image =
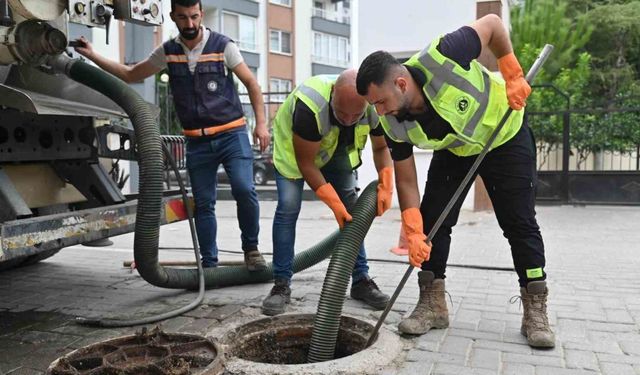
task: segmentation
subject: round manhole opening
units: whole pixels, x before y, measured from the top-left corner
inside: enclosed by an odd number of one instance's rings
[[[218,373],[222,368],[222,357],[220,348],[216,343],[201,336],[189,334],[166,333],[158,329],[148,333],[144,332],[135,335],[116,338],[90,345],[76,350],[54,361],[47,370],[47,375],[65,375],[69,374],[82,375],[86,374],[97,375],[109,375],[113,374],[126,375],[140,375],[144,374],[173,375],[210,374]]]
[[[258,320],[241,326],[227,334],[222,340],[224,344],[228,345],[228,354],[252,362],[275,364],[306,364],[313,331],[314,315],[307,315],[288,315]],[[335,359],[347,357],[362,351],[373,329],[371,324],[352,317],[342,316],[335,351]]]

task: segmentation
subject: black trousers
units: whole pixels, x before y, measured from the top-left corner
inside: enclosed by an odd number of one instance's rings
[[[529,281],[543,280],[547,277],[543,270],[545,264],[544,245],[535,216],[535,196],[536,176],[535,143],[530,128],[524,123],[518,133],[509,141],[488,153],[477,171],[483,180],[489,194],[499,224],[510,245],[514,264],[521,286],[525,286]],[[428,177],[420,209],[423,217],[424,233],[428,234],[430,230],[475,160],[476,156],[460,157],[446,150],[435,151],[428,172]],[[434,272],[436,278],[444,278],[447,260],[449,255],[452,229],[457,222],[461,206],[468,191],[468,187],[458,200],[438,231],[432,239],[432,251],[429,261],[422,263],[422,269]]]

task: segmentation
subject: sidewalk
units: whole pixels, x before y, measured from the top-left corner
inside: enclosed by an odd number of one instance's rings
[[[450,329],[432,331],[418,338],[402,338],[407,350],[384,374],[609,374],[613,375],[640,374],[640,230],[640,207],[602,207],[538,206],[538,216],[546,246],[550,293],[549,309],[550,319],[557,336],[557,347],[551,351],[531,350],[519,332],[521,313],[519,305],[508,303],[510,297],[518,294],[516,273],[452,267],[448,269],[447,288],[452,298]],[[113,238],[114,245],[106,248],[72,247],[37,265],[0,273],[0,374],[41,374],[54,359],[74,349],[112,337],[133,333],[135,329],[95,329],[77,326],[72,321],[75,316],[94,317],[141,317],[162,312],[191,301],[197,293],[155,288],[121,265],[123,261],[131,260],[133,238],[131,234]],[[261,301],[271,288],[270,283],[208,290],[201,307],[185,315],[163,322],[162,326],[166,331],[203,333],[236,319],[260,316]],[[512,267],[508,244],[491,213],[463,212],[454,233],[449,263],[454,264]],[[398,210],[392,210],[374,221],[366,241],[368,256],[373,259],[370,273],[386,294],[393,292],[407,266],[382,260],[406,260],[387,251],[397,242],[400,223]],[[306,249],[331,233],[336,227],[332,214],[320,201],[304,202],[297,229],[297,250]],[[315,310],[328,260],[293,277],[293,301],[287,312]],[[160,260],[193,260],[188,231],[188,225],[184,222],[162,227]],[[220,250],[239,251],[240,245],[234,202],[221,200],[217,205]],[[398,320],[414,307],[418,291],[415,271],[387,319],[388,328],[395,332]],[[276,202],[261,202],[261,250],[271,252],[271,224]],[[378,313],[349,298],[345,301],[344,313],[376,320]],[[242,255],[221,251],[220,260],[240,260]]]

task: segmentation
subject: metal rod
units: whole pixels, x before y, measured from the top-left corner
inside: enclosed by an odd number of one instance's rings
[[[496,128],[493,132],[461,183],[429,232],[427,240],[430,241],[438,230],[454,205],[474,175],[481,162],[489,151],[493,143],[512,112],[514,110],[509,108],[505,113]],[[375,339],[380,328],[412,272],[414,267],[410,264],[404,275],[382,314],[379,319],[366,344],[365,348],[371,345]],[[526,76],[526,80],[531,83],[541,67],[549,56],[553,49],[552,45],[546,44],[541,52],[533,64]]]

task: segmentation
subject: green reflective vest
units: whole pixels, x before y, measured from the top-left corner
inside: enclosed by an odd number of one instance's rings
[[[297,101],[300,100],[310,108],[315,115],[316,125],[322,138],[319,151],[315,158],[315,165],[320,168],[327,164],[333,155],[337,147],[339,139],[340,127],[331,124],[329,118],[331,109],[329,104],[331,92],[337,76],[333,75],[318,75],[308,79],[298,86],[287,98],[278,110],[273,122],[274,146],[274,161],[275,167],[280,174],[287,178],[293,179],[302,178],[302,175],[298,168],[293,146],[293,115]],[[370,130],[378,126],[379,118],[373,107],[368,105],[364,115],[354,127],[354,144],[349,146],[347,152],[351,166],[354,170],[361,165],[361,152],[365,147]]]
[[[426,82],[423,87],[423,92],[437,113],[452,126],[454,133],[447,134],[443,139],[431,139],[423,131],[419,123],[415,121],[400,122],[393,116],[382,116],[381,123],[388,136],[397,142],[408,142],[422,149],[446,149],[458,156],[469,156],[479,154],[509,106],[507,100],[504,80],[498,75],[489,71],[474,59],[468,71],[464,69],[455,62],[437,51],[441,36],[424,49],[410,58],[404,64],[421,70],[426,75]],[[492,145],[492,149],[502,145],[514,136],[521,127],[524,111],[513,111]]]

